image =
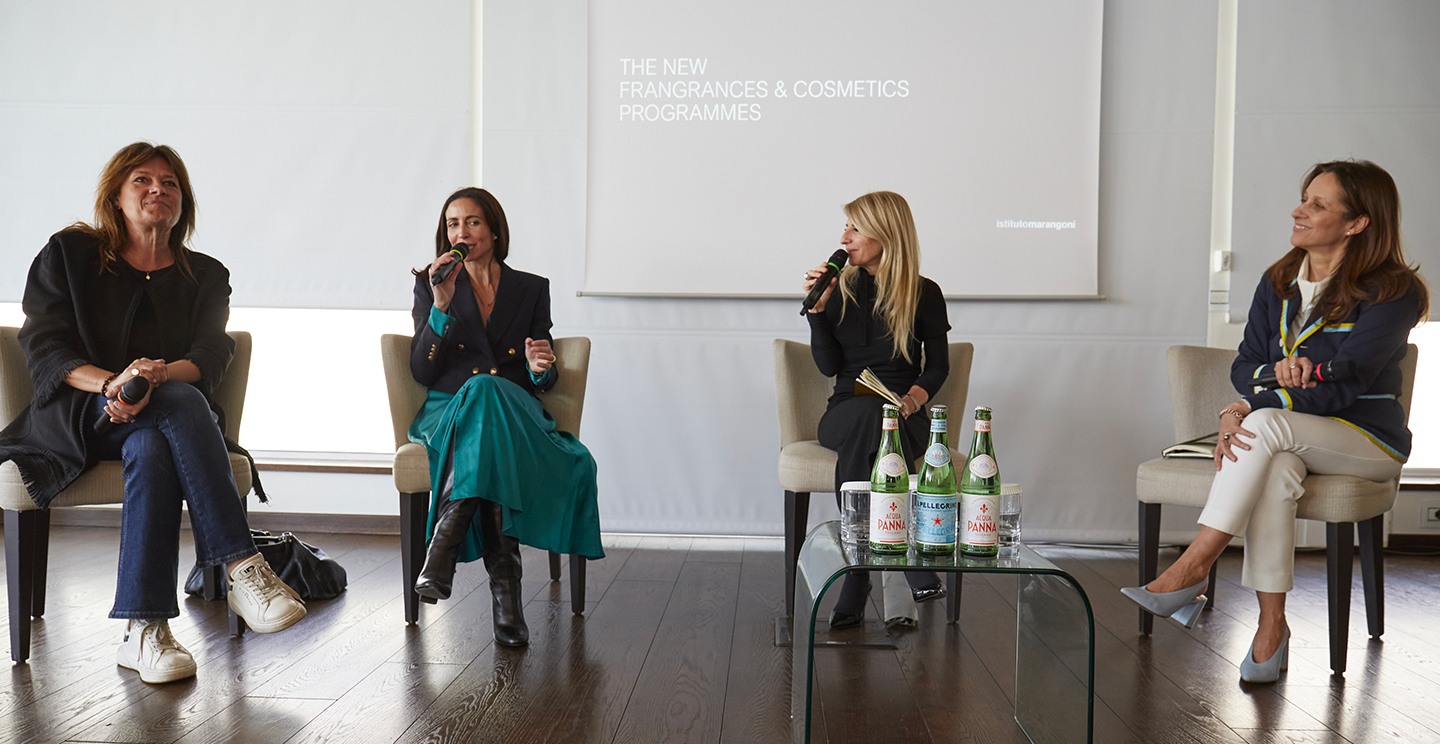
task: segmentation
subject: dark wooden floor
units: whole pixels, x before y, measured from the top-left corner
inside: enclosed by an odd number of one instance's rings
[[[589,566],[586,614],[570,614],[567,586],[548,583],[544,554],[526,549],[528,650],[497,648],[491,641],[489,596],[480,566],[462,566],[453,600],[423,608],[420,624],[406,627],[401,616],[398,538],[322,534],[309,537],[347,567],[351,589],[335,600],[311,602],[308,619],[282,634],[228,638],[223,603],[186,598],[172,628],[200,663],[195,680],[153,687],[113,664],[121,623],[104,619],[112,600],[118,535],[114,529],[58,527],[52,531],[48,615],[35,623],[32,661],[10,668],[0,691],[0,742],[781,742],[789,737],[789,651],[773,647],[773,617],[782,610],[780,545],[774,540],[608,537],[608,558]],[[1096,617],[1096,742],[1440,743],[1440,559],[1387,556],[1387,631],[1383,642],[1367,641],[1357,573],[1349,674],[1333,679],[1327,669],[1324,556],[1300,555],[1289,611],[1295,639],[1289,674],[1278,686],[1241,686],[1237,669],[1256,622],[1255,601],[1239,585],[1239,553],[1223,557],[1218,605],[1191,632],[1161,621],[1151,639],[1137,636],[1135,610],[1115,590],[1136,577],[1135,552],[1047,547],[1041,551],[1073,574],[1087,590]],[[943,623],[943,601],[921,605],[920,628],[903,633],[899,651],[820,650],[820,741],[1026,741],[1011,720],[1014,672],[1014,584],[1000,577],[969,577],[959,626]],[[186,544],[181,565],[194,558]]]

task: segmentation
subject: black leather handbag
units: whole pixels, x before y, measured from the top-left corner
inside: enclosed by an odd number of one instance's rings
[[[333,598],[345,590],[347,583],[346,570],[319,548],[305,542],[287,531],[277,535],[265,530],[251,529],[252,538],[260,552],[277,576],[300,595],[303,600]],[[193,595],[201,595],[203,591],[203,570],[197,563],[187,578],[184,591]],[[228,588],[226,581],[218,589],[218,596],[224,596]]]

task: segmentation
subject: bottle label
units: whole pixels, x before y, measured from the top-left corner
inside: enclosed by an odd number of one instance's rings
[[[960,498],[959,514],[960,524],[960,543],[972,546],[997,546],[998,526],[998,511],[997,504],[998,496],[994,495],[962,494]]]
[[[894,417],[884,417],[882,420],[882,431],[887,431],[898,430],[898,418]]]
[[[930,430],[933,434],[935,432],[946,433],[948,429],[947,423],[947,419],[943,418],[931,418]]]
[[[956,540],[957,494],[941,495],[916,493],[915,528],[916,542],[934,545],[954,545]]]
[[[993,457],[987,454],[980,454],[973,458],[970,462],[968,467],[973,475],[979,478],[990,478],[995,476],[998,472],[998,467]]]
[[[870,504],[870,542],[893,545],[898,545],[907,543],[908,493],[896,494],[872,493]]]
[[[903,457],[897,453],[890,453],[881,457],[877,465],[880,472],[885,475],[892,478],[897,478],[906,474],[907,469]]]
[[[974,432],[984,432],[986,433],[991,432],[991,420],[975,419]]]
[[[950,462],[950,454],[948,448],[944,445],[937,443],[931,445],[926,451],[924,458],[925,463],[933,467],[942,467]]]

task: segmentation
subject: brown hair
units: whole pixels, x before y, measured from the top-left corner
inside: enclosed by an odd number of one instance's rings
[[[863,195],[844,206],[844,213],[858,232],[880,244],[882,252],[875,278],[877,289],[875,310],[882,316],[892,337],[894,353],[911,363],[910,344],[920,294],[919,243],[911,211],[905,199],[896,192],[880,191]],[[849,304],[855,303],[854,284],[861,269],[848,264],[842,271],[839,286],[842,298],[841,315]]]
[[[178,181],[182,197],[180,219],[170,233],[168,243],[175,261],[185,275],[193,278],[188,261],[188,249],[185,244],[194,230],[196,218],[196,203],[186,168],[180,156],[171,147],[143,142],[136,142],[121,149],[113,155],[102,171],[97,189],[94,209],[95,221],[93,225],[81,221],[69,226],[95,238],[99,244],[101,271],[113,271],[112,264],[127,247],[129,238],[124,216],[117,203],[118,195],[125,181],[134,170],[157,158],[163,160],[173,171]]]
[[[1341,261],[1316,303],[1317,313],[1330,322],[1342,321],[1360,301],[1375,304],[1397,300],[1414,290],[1418,295],[1420,320],[1428,318],[1429,302],[1428,289],[1415,268],[1406,264],[1400,232],[1400,202],[1396,185],[1389,173],[1372,162],[1361,159],[1320,163],[1314,166],[1302,182],[1302,199],[1311,182],[1321,174],[1330,173],[1337,179],[1343,191],[1344,220],[1352,220],[1362,215],[1368,217],[1368,225],[1348,239]],[[1306,255],[1304,249],[1294,248],[1266,271],[1273,291],[1280,297],[1291,297],[1293,282]]]
[[[503,263],[507,256],[509,239],[508,224],[503,208],[495,197],[485,189],[474,187],[465,187],[454,192],[445,200],[441,210],[435,239],[436,245],[435,256],[439,257],[453,248],[448,239],[445,214],[450,204],[459,199],[466,198],[475,202],[480,208],[494,240],[493,255],[498,262]],[[411,271],[417,276],[428,272],[428,266]]]

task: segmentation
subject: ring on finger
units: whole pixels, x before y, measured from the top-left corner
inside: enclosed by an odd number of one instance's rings
[[[1230,440],[1231,436],[1229,433],[1223,435],[1223,440],[1228,442]]]

